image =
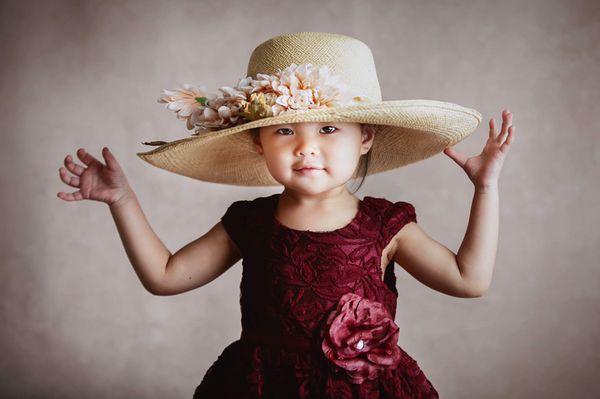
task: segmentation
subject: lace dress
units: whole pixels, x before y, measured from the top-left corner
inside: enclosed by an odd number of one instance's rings
[[[349,375],[350,371],[325,356],[323,340],[328,331],[333,331],[331,314],[338,315],[337,321],[346,321],[340,314],[342,295],[358,298],[391,316],[386,328],[390,328],[396,312],[397,293],[393,261],[386,262],[383,252],[395,234],[407,223],[416,220],[414,207],[406,202],[391,202],[386,199],[367,196],[359,202],[358,212],[348,225],[333,231],[319,232],[295,230],[280,223],[275,216],[280,193],[269,196],[233,202],[221,219],[226,231],[241,251],[243,269],[240,292],[242,334],[240,338],[227,346],[208,370],[195,391],[194,398],[361,398],[377,399],[390,398],[438,398],[438,393],[415,361],[395,341],[397,334],[388,339],[394,351],[381,352],[396,357],[392,366],[379,367],[374,379],[372,373],[360,383],[353,382]],[[361,341],[355,348],[368,349],[367,341]],[[359,361],[365,368],[369,360]],[[365,327],[355,323],[353,329]]]

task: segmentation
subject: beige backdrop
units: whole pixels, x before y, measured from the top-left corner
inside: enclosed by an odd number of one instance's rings
[[[246,188],[204,183],[153,168],[135,156],[135,152],[149,149],[140,141],[176,139],[188,135],[183,122],[156,102],[162,88],[180,87],[183,83],[204,84],[211,90],[235,83],[244,74],[251,50],[262,41],[281,33],[311,30],[349,34],[367,43],[374,53],[384,99],[426,98],[453,102],[480,110],[485,122],[456,149],[475,156],[485,143],[489,117],[500,120],[503,107],[513,110],[517,136],[500,177],[500,240],[492,288],[478,299],[459,299],[428,289],[396,265],[399,295],[396,319],[401,328],[400,345],[416,360],[444,398],[590,398],[600,396],[600,328],[598,175],[600,152],[600,8],[597,1],[520,1],[486,2],[316,1],[290,2],[256,1],[157,2],[75,1],[3,2],[1,7],[2,229],[1,397],[122,398],[189,398],[212,362],[240,333],[239,289],[241,262],[202,289],[171,297],[154,296],[144,290],[127,259],[107,206],[98,202],[65,202],[55,196],[58,191],[76,191],[62,183],[57,172],[67,154],[82,146],[101,160],[101,146],[108,145],[119,159],[153,227],[172,252],[208,231],[233,201],[271,194],[281,189]],[[447,156],[440,154],[423,162],[368,178],[358,194],[413,202],[422,228],[455,252],[463,239],[474,189],[462,170]]]

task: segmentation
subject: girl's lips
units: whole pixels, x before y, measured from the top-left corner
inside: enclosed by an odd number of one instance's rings
[[[304,168],[300,169],[295,169],[295,172],[302,174],[315,174],[320,172],[324,169],[318,168]]]

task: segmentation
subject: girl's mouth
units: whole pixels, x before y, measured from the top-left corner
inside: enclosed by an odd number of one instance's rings
[[[295,169],[294,171],[300,174],[305,175],[310,175],[317,174],[323,171],[324,170],[320,168],[316,168],[306,167],[308,168]]]

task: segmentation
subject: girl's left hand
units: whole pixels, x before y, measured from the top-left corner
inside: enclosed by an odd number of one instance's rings
[[[500,134],[496,132],[494,119],[491,118],[489,124],[490,129],[488,139],[482,151],[479,155],[470,158],[463,154],[456,151],[450,147],[446,148],[443,152],[456,162],[467,174],[469,178],[477,188],[484,188],[497,185],[500,172],[505,158],[513,141],[514,131],[514,126],[512,126],[512,113],[508,110],[504,110],[503,115],[503,122]]]

